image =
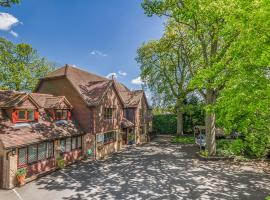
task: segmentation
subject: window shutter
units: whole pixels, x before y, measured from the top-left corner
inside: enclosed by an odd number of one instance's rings
[[[39,112],[37,111],[35,111],[34,116],[35,121],[38,121],[39,117]]]
[[[66,112],[68,113],[68,120],[71,120],[71,111]]]
[[[53,110],[52,111],[52,117],[54,121],[56,119],[55,112],[57,111]]]
[[[16,124],[15,123],[17,122],[18,116],[18,111],[13,111],[12,114],[12,123]]]

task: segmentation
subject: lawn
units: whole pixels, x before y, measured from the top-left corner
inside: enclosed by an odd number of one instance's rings
[[[189,135],[186,135],[182,136],[176,136],[172,137],[171,141],[172,143],[187,144],[195,144],[195,140],[193,136]]]

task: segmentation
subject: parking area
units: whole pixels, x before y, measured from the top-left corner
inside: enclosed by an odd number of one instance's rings
[[[221,161],[216,162],[194,161],[195,153],[199,148],[187,145],[175,145],[170,143],[167,138],[160,137],[149,144],[135,147],[113,155],[108,160],[93,162],[84,161],[68,167],[64,170],[58,171],[30,183],[20,188],[16,188],[13,190],[0,190],[0,200],[36,200],[51,199],[55,200],[59,199],[70,200],[78,199],[82,200],[91,199],[97,200],[102,199],[134,199],[138,200],[151,199],[238,199],[264,200],[266,196],[270,194],[270,176],[262,171],[250,167]]]

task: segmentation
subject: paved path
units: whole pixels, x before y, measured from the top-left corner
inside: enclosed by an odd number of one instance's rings
[[[63,171],[58,171],[40,179],[30,183],[21,188],[14,188],[16,190],[0,191],[0,200],[55,200],[59,199],[70,200],[81,200],[92,199],[96,200],[123,199],[134,199],[138,200],[151,199],[201,199],[205,200],[210,199],[240,199],[263,200],[270,192],[270,175],[263,173],[256,172],[251,168],[243,168],[223,162],[200,162],[195,165],[193,160],[195,153],[198,149],[196,147],[173,145],[168,142],[166,138],[160,138],[149,144],[134,148],[130,150],[115,154],[105,161],[91,162],[83,162],[79,164],[72,165]]]

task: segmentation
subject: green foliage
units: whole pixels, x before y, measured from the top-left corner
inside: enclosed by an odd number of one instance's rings
[[[266,197],[265,200],[270,200],[270,195]]]
[[[203,157],[209,157],[209,152],[206,150],[202,150],[204,151],[200,151],[200,155]]]
[[[185,27],[187,31],[188,41],[193,41],[194,46],[191,50],[193,55],[197,55],[196,59],[192,59],[190,64],[192,67],[191,73],[193,77],[189,87],[199,90],[204,98],[209,114],[215,113],[219,124],[229,131],[234,129],[243,133],[250,142],[246,144],[246,153],[258,157],[264,155],[266,150],[267,144],[254,138],[261,138],[268,141],[265,137],[270,131],[270,111],[269,107],[270,91],[270,48],[269,43],[270,19],[270,5],[268,0],[225,0],[218,0],[214,1],[210,0],[187,0],[183,1],[173,0],[144,0],[142,6],[145,12],[149,16],[155,15],[162,16],[166,16],[175,21],[178,27]],[[207,138],[211,137],[209,141],[214,141],[214,136],[209,135],[210,129],[206,131]],[[214,152],[213,147],[210,153]],[[209,148],[210,144],[207,144],[207,148]],[[210,121],[206,123],[214,123]]]
[[[269,133],[247,133],[245,137],[246,146],[245,147],[245,152],[249,157],[262,158],[266,157],[269,153],[270,155],[270,137]]]
[[[21,168],[16,171],[16,176],[25,176],[27,173],[27,169],[25,168]]]
[[[172,143],[189,144],[194,144],[195,142],[195,140],[192,134],[191,136],[187,136],[173,137],[171,140]]]
[[[246,135],[244,139],[228,140],[219,140],[217,143],[217,154],[222,156],[231,157],[231,156],[235,157],[256,158],[265,158],[270,151],[270,143],[269,141],[270,137],[269,135],[259,134],[248,134],[250,135]]]
[[[64,168],[66,164],[65,165],[65,161],[62,157],[58,157],[56,160],[57,162],[57,166],[61,169],[63,169]]]
[[[174,114],[164,114],[162,115],[154,115],[153,118],[153,130],[154,130],[161,134],[175,134],[176,132],[177,122],[176,115]]]
[[[30,45],[22,43],[23,44],[15,44],[0,37],[0,89],[15,90],[19,90],[32,91],[36,85],[39,79],[47,75],[50,71],[54,70],[55,67],[48,63],[45,58],[40,58],[36,51]]]
[[[153,117],[153,130],[154,130],[161,134],[176,134],[177,128],[177,115],[175,114],[154,114]],[[203,111],[198,108],[199,106],[195,108],[195,105],[193,105],[194,107],[192,108],[196,111],[194,112],[193,113],[191,109],[185,116],[184,114],[184,121],[183,119],[184,127],[184,133],[192,133],[193,131],[193,127],[196,125],[203,125],[204,123],[203,116]]]
[[[14,4],[18,4],[22,1],[20,0],[0,0],[0,6],[5,7],[10,7]]]

